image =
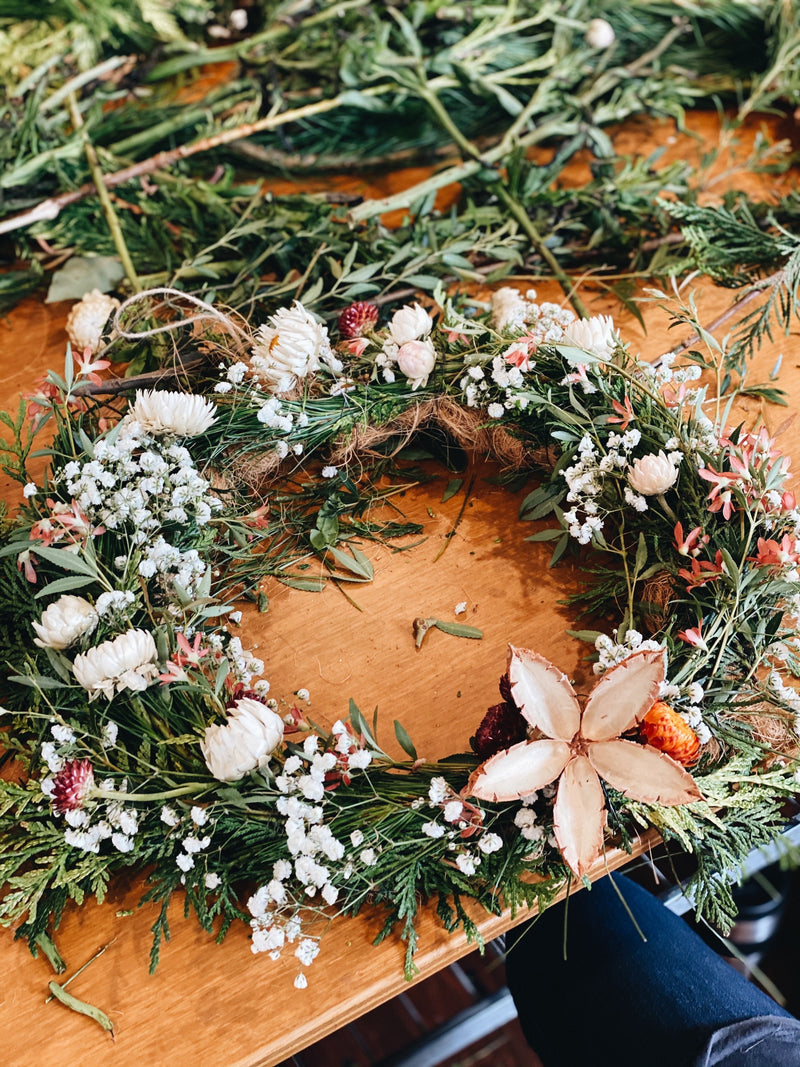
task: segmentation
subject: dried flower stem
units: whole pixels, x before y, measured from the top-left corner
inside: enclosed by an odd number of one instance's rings
[[[141,286],[106,185],[104,181],[104,176],[94,147],[86,131],[75,93],[70,91],[67,98],[69,110],[74,126],[81,138],[94,185],[101,203],[101,207],[128,281],[134,292],[139,292]]]

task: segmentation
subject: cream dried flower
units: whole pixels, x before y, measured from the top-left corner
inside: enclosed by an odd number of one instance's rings
[[[126,690],[143,691],[158,672],[156,663],[157,651],[152,634],[139,629],[131,629],[112,640],[108,640],[76,657],[72,667],[75,678],[89,693],[90,701],[102,694],[110,701],[116,693]]]
[[[418,303],[411,305],[406,305],[395,311],[389,326],[389,330],[392,341],[399,347],[411,341],[426,338],[430,334],[433,324],[431,317]]]
[[[615,41],[615,31],[608,21],[602,18],[593,18],[588,23],[585,35],[586,44],[590,47],[596,49],[604,49],[610,47]]]
[[[202,396],[175,391],[138,390],[134,401],[129,410],[129,417],[140,425],[144,431],[155,436],[168,435],[191,437],[201,434],[215,422],[216,405]]]
[[[250,361],[250,369],[257,378],[267,383],[274,393],[283,393],[292,389],[299,380],[318,370],[322,363],[332,362],[332,352],[326,327],[318,321],[296,300],[291,308],[280,308],[258,330]]]
[[[593,354],[602,360],[607,359],[614,350],[618,343],[617,334],[611,317],[606,315],[599,315],[586,319],[576,320],[568,325],[564,332],[564,341]]]
[[[120,305],[119,300],[101,292],[96,288],[84,295],[80,301],[73,305],[66,319],[66,332],[73,349],[81,353],[88,347],[94,355],[106,348],[102,336],[103,329],[110,316]]]
[[[31,623],[37,635],[33,643],[42,648],[48,647],[58,650],[67,649],[81,637],[92,632],[97,625],[98,615],[92,604],[83,597],[66,594],[48,606],[41,616],[41,621]]]
[[[675,484],[678,476],[678,471],[662,449],[658,454],[649,454],[635,460],[633,464],[629,466],[627,473],[627,480],[632,489],[643,496],[653,496],[663,494]]]
[[[206,728],[200,747],[209,770],[214,777],[221,781],[232,782],[240,779],[249,772],[265,765],[283,740],[284,724],[280,716],[258,700],[244,697],[236,701],[232,708],[228,709],[227,724],[213,724]]]
[[[408,378],[413,390],[425,385],[431,372],[434,368],[436,360],[436,352],[430,339],[407,341],[399,347],[396,358],[398,368]]]

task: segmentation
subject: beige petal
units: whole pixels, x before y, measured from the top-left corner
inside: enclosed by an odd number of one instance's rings
[[[558,740],[545,739],[529,742],[522,742],[493,756],[478,767],[472,775],[467,786],[467,794],[488,801],[507,801],[520,799],[553,782],[561,772],[570,757],[570,749],[566,743]]]
[[[568,678],[549,661],[528,649],[517,648],[509,645],[508,671],[513,699],[528,722],[549,737],[571,742],[578,731],[580,724],[580,706]]]
[[[656,803],[664,805],[679,805],[702,799],[702,794],[692,776],[672,758],[650,746],[622,740],[609,740],[589,744],[586,748],[587,755],[598,774],[613,787],[632,799],[647,803]]]
[[[579,879],[589,869],[601,853],[603,846],[603,831],[606,824],[605,798],[597,774],[586,756],[577,756],[568,763],[560,779],[553,812],[555,838],[566,862]]]
[[[592,691],[585,708],[581,728],[582,737],[594,741],[604,741],[618,736],[640,721],[658,698],[660,684],[665,678],[664,652],[660,650],[648,650],[635,653],[609,670]]]

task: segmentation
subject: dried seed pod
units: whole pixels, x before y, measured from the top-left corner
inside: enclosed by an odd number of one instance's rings
[[[697,760],[700,749],[699,737],[682,717],[663,701],[657,701],[646,714],[640,725],[643,736],[650,745],[669,755],[675,760],[685,766],[691,765]]]

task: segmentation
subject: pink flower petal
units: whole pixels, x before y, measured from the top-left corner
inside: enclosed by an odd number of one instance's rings
[[[528,649],[517,648],[509,645],[508,671],[513,699],[528,722],[549,737],[571,742],[580,728],[581,711],[576,695],[566,675],[543,657]]]
[[[672,758],[650,746],[622,740],[608,740],[593,743],[587,746],[587,756],[596,772],[613,787],[632,799],[647,803],[656,803],[669,806],[684,804],[703,799],[700,790],[691,775]]]
[[[570,758],[570,748],[564,741],[544,739],[530,742],[522,742],[493,756],[478,767],[471,777],[465,791],[465,795],[492,802],[517,800],[529,795],[554,781],[559,775]]]
[[[591,693],[584,711],[581,729],[582,737],[592,741],[604,741],[615,737],[629,729],[642,719],[658,698],[660,684],[665,678],[664,653],[660,650],[646,650],[633,654],[609,670],[602,678]]]
[[[606,822],[605,797],[597,774],[586,756],[577,756],[568,763],[560,780],[553,812],[555,837],[566,863],[577,877],[581,878],[601,854],[603,846],[603,833]]]

